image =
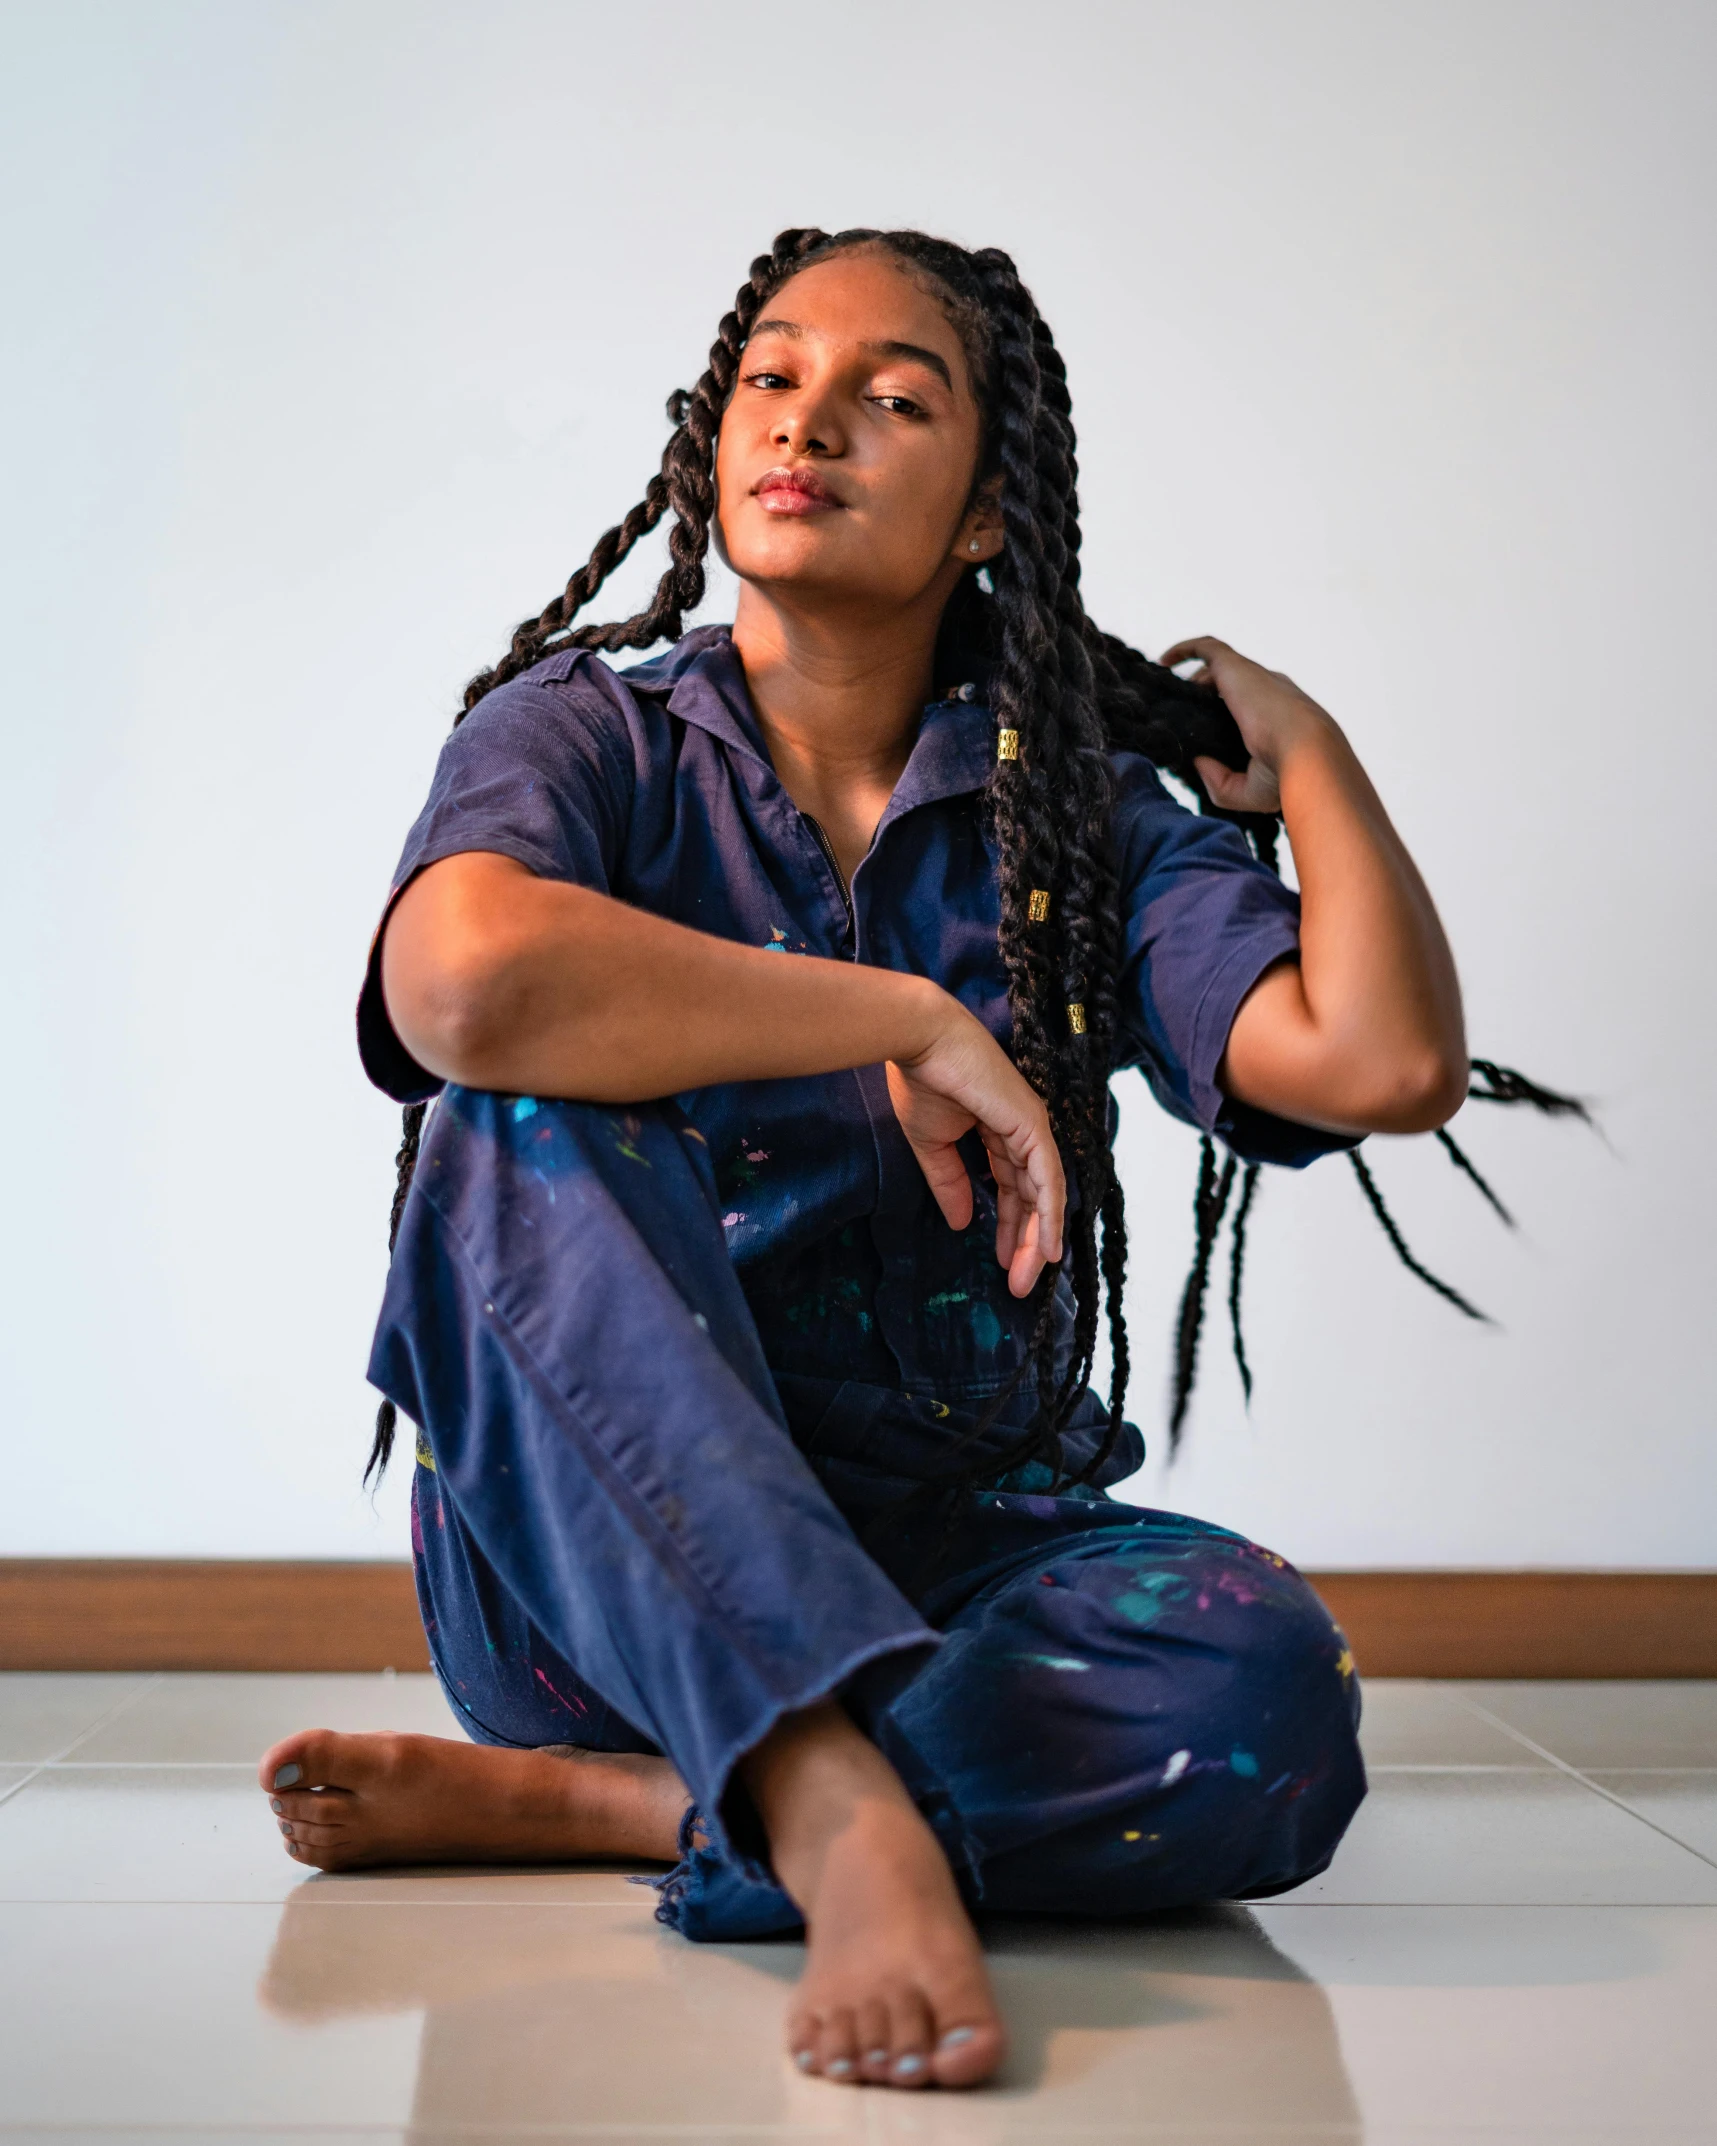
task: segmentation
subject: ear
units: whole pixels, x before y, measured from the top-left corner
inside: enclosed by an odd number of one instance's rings
[[[962,564],[972,566],[982,565],[995,558],[1003,548],[1004,538],[999,499],[1002,479],[997,475],[979,487],[956,532],[953,554]]]

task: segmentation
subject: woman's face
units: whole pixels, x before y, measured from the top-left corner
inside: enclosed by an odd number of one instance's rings
[[[742,580],[778,597],[881,610],[945,602],[963,569],[994,556],[1002,546],[993,503],[971,498],[983,428],[960,339],[935,299],[884,252],[864,250],[838,256],[797,273],[768,302],[746,346],[717,446],[718,530],[722,553]]]

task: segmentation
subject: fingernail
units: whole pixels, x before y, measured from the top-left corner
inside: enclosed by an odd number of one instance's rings
[[[277,1813],[283,1812],[283,1805],[278,1798],[271,1798],[271,1809]]]
[[[921,2055],[907,2054],[897,2059],[894,2068],[896,2076],[909,2077],[915,2076],[924,2069],[925,2060]]]
[[[962,2026],[948,2031],[940,2038],[939,2047],[943,2049],[949,2049],[961,2046],[973,2039],[975,2035],[975,2029],[969,2026]]]
[[[809,2072],[813,2064],[813,2053],[808,2049],[802,2049],[794,2053],[794,2062],[801,2071]]]
[[[273,1786],[276,1791],[291,1788],[302,1779],[302,1767],[295,1763],[291,1763],[278,1770],[274,1778]]]
[[[826,2068],[826,2075],[833,2078],[842,2078],[850,2074],[853,2068],[852,2060],[842,2057],[831,2059]]]

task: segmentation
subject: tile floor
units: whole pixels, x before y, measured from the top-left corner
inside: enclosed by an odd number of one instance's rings
[[[789,1944],[691,1948],[652,1922],[652,1895],[609,1870],[423,1872],[309,1879],[283,1855],[250,1770],[261,1747],[304,1724],[454,1730],[431,1681],[416,1677],[0,1676],[0,2146],[115,2146],[179,2138],[205,2146],[551,2139],[691,2143],[1152,2141],[1154,2146],[1685,2146],[1717,2140],[1717,1685],[1370,1684],[1365,1731],[1374,1791],[1329,1874],[1291,1896],[1120,1928],[1005,1921],[986,1933],[1016,2047],[1001,2085],[967,2098],[846,2090],[796,2076],[779,2056],[779,2017],[799,1956]]]

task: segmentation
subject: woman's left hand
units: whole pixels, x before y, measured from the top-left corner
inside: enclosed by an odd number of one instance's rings
[[[1252,759],[1246,769],[1238,772],[1207,756],[1196,756],[1195,764],[1213,802],[1227,810],[1273,814],[1281,810],[1280,774],[1285,760],[1301,742],[1336,729],[1332,718],[1283,673],[1272,671],[1242,655],[1218,638],[1201,636],[1179,642],[1165,652],[1161,660],[1167,668],[1196,659],[1200,667],[1192,676],[1196,682],[1213,685],[1233,716]]]

